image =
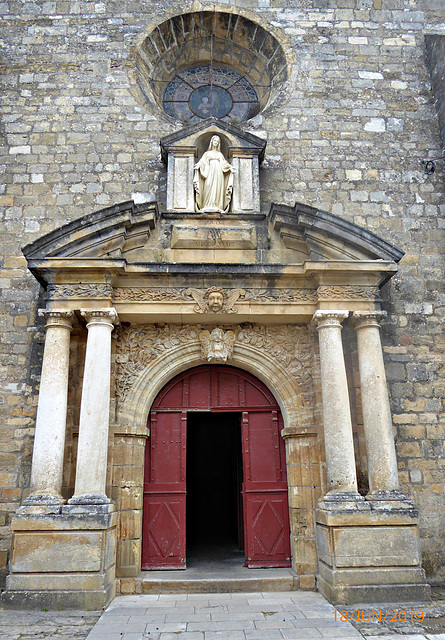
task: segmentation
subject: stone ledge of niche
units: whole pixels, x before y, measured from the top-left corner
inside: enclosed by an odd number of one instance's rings
[[[115,437],[124,436],[145,437],[149,437],[150,431],[148,427],[137,425],[138,426],[128,425],[121,425],[115,424],[110,426]]]
[[[162,218],[175,220],[176,219],[181,220],[185,217],[189,219],[194,217],[200,220],[225,220],[230,221],[235,219],[238,220],[262,220],[267,218],[267,214],[260,211],[243,212],[239,211],[230,212],[221,214],[222,213],[201,213],[193,211],[185,211],[163,210],[161,213]]]
[[[58,531],[108,529],[117,526],[118,516],[117,512],[101,513],[84,512],[82,513],[67,511],[69,505],[63,508],[63,513],[52,514],[26,513],[16,513],[11,520],[11,530],[15,532],[22,531]]]
[[[350,512],[345,511],[336,513],[331,511],[330,512],[317,508],[315,512],[315,518],[317,523],[323,525],[340,527],[355,526],[384,526],[388,525],[399,526],[417,526],[418,522],[418,513],[415,509],[411,509],[390,511],[374,511],[374,510]]]

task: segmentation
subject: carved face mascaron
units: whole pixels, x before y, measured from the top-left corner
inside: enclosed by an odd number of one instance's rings
[[[224,300],[223,294],[219,291],[214,291],[209,294],[208,299],[208,307],[211,312],[216,313],[220,312],[223,308]]]

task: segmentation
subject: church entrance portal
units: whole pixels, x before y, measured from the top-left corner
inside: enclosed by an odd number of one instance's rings
[[[281,436],[282,420],[278,405],[269,390],[259,381],[245,372],[228,366],[206,365],[189,370],[173,379],[157,396],[150,415],[150,437],[147,443],[145,465],[142,569],[186,568],[187,555],[207,553],[211,555],[245,549],[245,565],[249,567],[290,567],[290,544],[285,453],[284,442]]]
[[[209,557],[218,558],[234,555],[244,550],[242,488],[241,413],[189,412],[187,420],[187,450],[186,547],[187,557]]]

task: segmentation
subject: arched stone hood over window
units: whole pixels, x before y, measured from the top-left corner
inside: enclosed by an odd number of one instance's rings
[[[272,204],[268,215],[242,220],[226,217],[159,215],[156,201],[139,204],[129,201],[85,216],[49,233],[23,249],[30,270],[46,290],[48,307],[73,309],[113,305],[122,321],[179,322],[213,321],[262,322],[308,322],[317,309],[343,308],[349,311],[378,309],[380,304],[379,289],[396,271],[403,252],[371,232],[332,214],[300,203],[290,206]],[[213,287],[220,289],[225,300],[216,314],[206,303],[208,291]]]

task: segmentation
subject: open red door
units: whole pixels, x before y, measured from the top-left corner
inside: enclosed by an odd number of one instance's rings
[[[245,567],[291,567],[288,502],[284,442],[280,434],[281,428],[281,414],[277,411],[249,411],[242,414],[243,459],[244,478],[243,489],[245,532],[246,558]]]
[[[186,412],[177,411],[163,412],[152,411],[151,416],[150,437],[146,448],[144,494],[143,526],[142,569],[186,569],[186,563],[186,434]]]
[[[258,380],[246,372],[224,365],[206,365],[186,371],[168,383],[155,400],[150,416],[150,435],[146,450],[144,491],[142,569],[184,569],[186,565],[186,446],[187,411],[242,413],[242,452],[243,470],[242,503],[243,508],[239,509],[238,522],[244,521],[244,539],[246,554],[246,567],[290,567],[290,542],[287,485],[284,441],[281,436],[282,420],[278,405],[269,390]],[[224,437],[224,433],[217,432],[216,437]]]

